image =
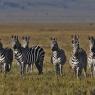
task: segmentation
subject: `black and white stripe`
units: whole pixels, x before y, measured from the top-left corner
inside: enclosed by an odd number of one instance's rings
[[[64,50],[59,48],[57,41],[55,38],[51,38],[51,49],[52,51],[51,62],[54,66],[56,74],[59,75],[61,75],[62,77],[63,71],[62,73],[63,69],[63,65],[65,64],[66,60],[66,56]]]
[[[88,61],[88,65],[90,69],[91,73],[91,76],[94,77],[95,77],[95,39],[92,35],[91,38],[89,35],[89,48]]]
[[[39,72],[40,75],[43,71],[43,66],[44,56],[45,54],[44,49],[39,46],[35,46],[31,48],[23,48],[20,43],[18,39],[18,36],[12,36],[12,47],[13,47],[16,60],[19,62],[20,67],[21,75],[23,75],[27,64],[30,65],[34,63],[35,63],[36,66]]]
[[[82,72],[83,69],[84,71],[84,75],[86,76],[87,62],[87,55],[85,51],[83,50],[85,49],[80,48],[79,41],[79,36],[77,35],[72,35],[72,48],[73,46],[72,55],[70,58],[70,64],[72,68],[73,69],[75,74],[77,77],[78,78],[79,78]]]
[[[11,69],[13,58],[13,53],[12,49],[8,48],[3,48],[3,46],[0,40],[0,65],[1,71],[5,73],[10,71]]]

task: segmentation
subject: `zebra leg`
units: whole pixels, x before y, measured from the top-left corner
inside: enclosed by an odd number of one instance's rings
[[[79,68],[78,66],[76,70],[77,78],[78,80],[79,78],[79,74],[80,76],[79,72]]]
[[[54,65],[57,67],[55,67],[56,75],[60,75],[60,65],[58,64]]]
[[[83,67],[83,72],[86,79],[87,73],[86,74],[87,69],[86,66],[84,69]]]
[[[33,64],[30,64],[30,73],[34,72],[33,71]]]
[[[11,64],[8,64],[9,72],[11,69]]]
[[[42,73],[43,69],[43,63],[35,63],[36,66],[39,72],[39,74],[42,74],[43,72]]]
[[[56,63],[55,68],[55,74],[58,75],[58,65]]]
[[[22,77],[22,65],[20,63],[20,74]]]
[[[84,76],[86,79],[87,76],[86,71],[87,70],[83,69]]]
[[[78,73],[78,80],[81,76],[82,70],[83,69],[79,68]]]
[[[23,76],[25,72],[25,64],[23,62],[20,66],[20,72],[21,76]]]
[[[73,71],[74,77],[77,77],[77,67],[73,67]]]
[[[6,63],[4,63],[3,66],[3,71],[5,75],[6,73]]]
[[[60,69],[60,74],[62,77],[63,73],[63,68],[62,64],[58,65],[61,67],[59,67]]]
[[[54,64],[53,69],[55,76],[56,74],[56,65]]]
[[[27,73],[29,68],[28,64],[26,64],[26,73]]]
[[[75,78],[76,76],[76,69],[74,67],[74,74],[73,72]]]
[[[27,64],[26,67],[26,71],[30,73],[32,72],[32,64]]]
[[[93,76],[95,79],[95,66],[93,66]]]
[[[91,79],[93,76],[93,72],[94,68],[93,67],[93,63],[91,66]]]
[[[3,68],[1,63],[0,66],[0,72],[2,72],[2,68]]]
[[[6,63],[6,70],[8,73],[11,69],[11,64]]]

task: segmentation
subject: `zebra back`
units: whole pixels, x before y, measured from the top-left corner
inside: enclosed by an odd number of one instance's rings
[[[38,63],[44,60],[44,53],[45,55],[44,49],[39,46],[33,46],[35,47],[27,48],[23,49],[22,52],[23,57],[26,57],[23,59],[26,59],[26,63]]]

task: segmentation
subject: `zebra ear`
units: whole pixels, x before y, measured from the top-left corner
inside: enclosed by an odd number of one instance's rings
[[[24,40],[24,36],[22,36],[23,41]]]
[[[16,40],[16,35],[14,37]]]
[[[89,41],[91,38],[89,35],[88,37]]]
[[[28,40],[28,36],[26,34],[25,39]]]
[[[18,40],[18,36],[16,36],[17,41]]]
[[[91,38],[94,39],[93,35]]]
[[[27,36],[27,40],[29,41],[30,40],[30,36]]]
[[[30,40],[30,36],[28,36],[28,40]]]
[[[51,40],[53,40],[52,36],[50,39]]]
[[[77,39],[79,39],[79,35],[75,35],[77,36]]]
[[[25,39],[28,40],[28,36],[25,36]]]
[[[57,41],[57,38],[54,38],[55,41]]]
[[[77,35],[76,34],[74,35],[75,39],[77,39]]]
[[[12,38],[14,38],[13,34],[11,37]]]

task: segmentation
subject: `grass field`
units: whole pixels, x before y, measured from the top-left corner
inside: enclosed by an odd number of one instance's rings
[[[34,65],[34,69],[33,73],[25,75],[24,79],[20,78],[19,74],[19,70],[17,65],[15,64],[15,60],[14,60],[11,72],[9,72],[6,76],[6,78],[1,72],[0,75],[0,95],[95,95],[95,79],[89,77],[85,78],[83,76],[81,80],[77,80],[73,75],[72,69],[70,67],[68,63],[68,60],[71,54],[71,48],[72,50],[71,43],[71,35],[76,33],[79,34],[80,38],[81,47],[85,49],[87,52],[88,54],[89,46],[88,39],[88,35],[95,35],[95,25],[89,24],[66,24],[51,24],[49,25],[45,24],[39,25],[41,24],[21,24],[17,25],[13,24],[14,25],[10,24],[11,25],[0,25],[0,39],[1,37],[3,44],[4,42],[4,47],[11,47],[11,41],[10,39],[11,35],[19,35],[19,36],[21,40],[22,35],[31,35],[30,46],[37,45],[39,45],[43,47],[44,48],[46,53],[45,57],[44,66],[44,71],[43,75],[38,75],[38,73]],[[65,65],[64,66],[64,76],[62,77],[56,78],[56,76],[54,75],[52,63],[51,65],[50,60],[51,53],[50,46],[50,38],[52,37],[56,37],[58,41],[60,47],[64,49],[66,53],[67,59],[67,61]],[[88,72],[89,74],[89,69]]]

